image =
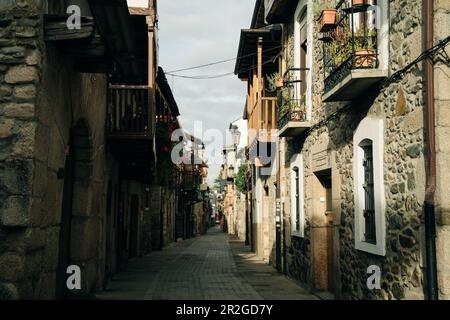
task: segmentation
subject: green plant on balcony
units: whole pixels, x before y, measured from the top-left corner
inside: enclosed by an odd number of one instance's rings
[[[235,182],[236,188],[239,192],[244,193],[248,191],[247,188],[247,181],[248,167],[246,164],[242,164],[240,167],[238,172],[236,176],[235,177]]]
[[[303,95],[298,99],[290,99],[284,100],[284,102],[281,106],[279,110],[280,116],[280,118],[285,118],[283,117],[288,116],[290,117],[289,121],[301,121],[304,119],[305,115],[305,96]]]
[[[268,93],[274,93],[278,91],[276,90],[282,89],[283,85],[283,77],[278,73],[272,73],[274,74],[267,75],[266,78],[266,91],[270,92]]]
[[[336,7],[338,1],[332,0],[324,2],[318,2],[314,1],[313,10],[314,19],[317,20],[321,15],[323,11],[324,10],[328,9],[332,9]]]
[[[353,36],[351,31],[341,32],[336,33],[335,38],[328,46],[328,51],[332,58],[333,63],[336,68],[345,62],[354,55],[358,56],[361,53],[365,55],[374,55],[376,54],[375,50],[377,41],[377,35],[376,30],[360,30],[354,33],[354,40],[352,42]]]
[[[267,85],[267,90],[272,93],[275,92],[277,93],[278,107],[278,117],[281,119],[287,116],[293,121],[302,121],[305,116],[305,95],[303,95],[298,99],[293,96],[295,96],[291,91],[293,85],[283,79],[279,73],[274,73],[266,77]],[[283,86],[280,86],[280,80],[283,81]]]

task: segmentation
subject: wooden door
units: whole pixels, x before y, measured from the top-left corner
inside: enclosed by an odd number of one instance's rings
[[[332,196],[332,185],[331,174],[326,176],[325,176],[323,181],[325,190],[325,197],[326,205],[325,219],[327,234],[327,246],[328,284],[328,291],[334,292],[334,245],[333,241],[334,235],[334,220]]]

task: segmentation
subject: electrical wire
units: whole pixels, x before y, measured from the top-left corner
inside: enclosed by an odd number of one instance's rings
[[[235,75],[233,71],[229,73],[219,74],[215,75],[193,76],[179,75],[170,73],[166,73],[166,75],[167,75],[180,78],[196,80],[205,80],[222,78],[227,76],[234,75]],[[253,66],[247,69],[242,70],[241,72],[247,72],[257,68],[257,65],[253,65]],[[271,62],[273,62],[274,58],[272,58],[268,60],[263,62],[262,65],[265,65]]]
[[[405,74],[412,68],[419,63],[426,59],[434,60],[435,56],[439,55],[440,51],[444,51],[443,55],[445,56],[445,48],[450,42],[450,36],[447,36],[446,38],[440,41],[433,47],[423,52],[415,59],[403,68],[399,70],[386,79],[380,84],[379,88],[380,90],[384,89],[391,84],[396,82],[402,79]],[[349,103],[337,110],[326,118],[318,122],[310,127],[307,131],[308,134],[320,128],[336,118],[341,114],[345,112],[351,108],[353,104]],[[448,65],[450,65],[450,61],[447,57],[445,62]]]
[[[211,66],[220,64],[236,60],[238,60],[256,55],[258,54],[257,52],[241,56],[219,61],[191,67],[181,69],[173,70],[166,72],[166,74],[173,74],[185,71],[189,71],[191,70],[198,69]],[[271,51],[276,50],[283,47],[283,45],[278,45],[280,46],[273,47],[262,51],[263,53]]]

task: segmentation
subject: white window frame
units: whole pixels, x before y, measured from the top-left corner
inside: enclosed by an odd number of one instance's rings
[[[291,158],[290,165],[291,187],[290,186],[291,196],[291,235],[294,236],[304,238],[305,221],[304,198],[304,163],[302,154],[296,154]],[[295,195],[296,189],[296,179],[294,169],[296,167],[298,168],[299,176],[299,198],[297,203]],[[300,217],[299,225],[300,229],[298,231],[296,228],[297,223],[296,210],[296,206],[300,207],[299,208],[299,219]]]
[[[301,39],[300,30],[306,23],[307,29],[307,41],[308,51],[306,59],[306,67],[311,70],[306,71],[307,86],[306,95],[306,109],[307,115],[306,115],[308,122],[311,118],[312,111],[312,93],[313,81],[312,76],[314,71],[313,68],[313,40],[314,32],[313,28],[314,24],[313,9],[312,11],[313,3],[309,0],[300,0],[297,6],[294,17],[295,17],[294,36],[294,68],[300,68],[300,47]],[[305,9],[306,11],[306,18],[301,21],[300,20]],[[296,92],[300,92],[300,84],[296,83]],[[296,71],[296,77],[300,78],[300,72]],[[295,97],[298,99],[301,97]]]
[[[385,220],[386,204],[384,185],[384,123],[383,119],[373,118],[367,117],[361,121],[354,135],[353,142],[353,167],[354,189],[355,215],[355,249],[381,256],[386,256],[386,224]],[[363,165],[364,151],[360,145],[363,141],[368,139],[372,141],[373,156],[375,211],[376,237],[376,244],[372,244],[364,241],[365,221],[363,214],[365,206],[365,192],[363,187],[364,181],[364,169]]]

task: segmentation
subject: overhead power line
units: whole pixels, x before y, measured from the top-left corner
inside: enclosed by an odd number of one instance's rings
[[[234,75],[234,72],[231,72],[227,73],[212,75],[201,75],[195,76],[179,75],[171,73],[166,73],[166,75],[167,75],[180,78],[196,80],[203,80],[216,79]],[[253,66],[247,69],[240,71],[243,72],[247,72],[257,68],[257,65],[253,65]],[[262,65],[265,65],[271,62],[273,62],[273,58],[263,62]]]
[[[253,53],[228,59],[209,63],[180,69],[168,71],[166,74],[173,74],[185,71],[189,71],[191,70],[203,68],[228,62],[237,60],[257,55],[258,53],[256,52],[254,53]],[[283,45],[278,46],[263,50],[263,53],[271,51],[276,50],[283,47]]]

